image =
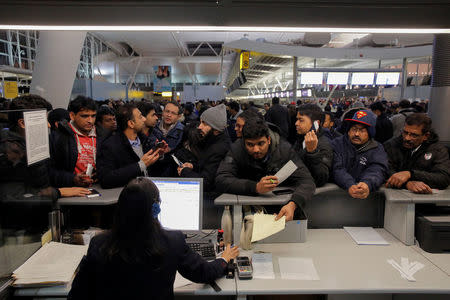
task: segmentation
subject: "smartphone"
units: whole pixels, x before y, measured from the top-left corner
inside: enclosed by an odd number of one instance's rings
[[[98,197],[102,195],[95,189],[91,188],[87,189],[92,193],[85,196],[88,198]]]
[[[313,123],[312,127],[311,129],[315,131],[316,132],[317,132],[319,128],[319,124],[318,120],[315,120]]]
[[[156,150],[160,148],[164,147],[164,143],[165,142],[161,141],[157,143],[156,143],[154,147],[153,146],[153,150]]]
[[[291,189],[279,189],[281,190],[277,190],[271,191],[274,193],[272,194],[279,195],[292,194],[294,191]]]
[[[253,270],[251,262],[248,256],[240,256],[236,258],[236,260],[237,270],[239,279],[252,279]]]

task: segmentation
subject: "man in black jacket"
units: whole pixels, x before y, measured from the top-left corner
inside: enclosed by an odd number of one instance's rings
[[[388,155],[390,177],[387,181],[386,186],[400,188],[405,187],[409,190],[415,193],[423,193],[427,194],[432,193],[432,188],[445,189],[450,183],[450,162],[448,152],[445,146],[439,143],[439,139],[436,133],[434,133],[431,127],[432,121],[426,114],[420,113],[413,113],[406,117],[404,128],[401,136],[392,139],[384,144],[385,149]]]
[[[160,148],[156,151],[152,149],[147,149],[146,136],[141,132],[145,125],[145,118],[137,107],[132,104],[126,104],[119,108],[116,117],[117,118],[118,130],[117,134],[109,136],[102,144],[98,152],[97,162],[98,176],[100,183],[103,188],[111,188],[123,186],[129,182],[130,180],[139,176],[148,176],[149,172],[148,167],[154,164],[158,159],[164,148]],[[166,149],[168,144],[165,144]]]
[[[324,184],[328,182],[333,159],[333,150],[331,147],[329,140],[324,134],[321,126],[324,120],[324,115],[320,107],[314,104],[302,104],[297,111],[297,120],[295,124],[298,136],[297,140],[294,146],[295,151],[297,151],[313,177],[317,187],[323,186]]]
[[[229,138],[225,131],[227,124],[226,108],[224,104],[223,104],[207,109],[201,116],[201,122],[198,128],[202,137],[199,147],[201,155],[198,159],[198,165],[194,166],[190,163],[185,163],[178,168],[178,174],[182,177],[199,178],[203,178],[204,190],[206,192],[210,192],[214,190],[214,184],[216,173],[220,163],[224,158],[230,147],[231,143]]]
[[[283,206],[278,214],[277,219],[284,215],[287,221],[292,220],[296,209],[303,206],[305,202],[311,198],[315,190],[315,185],[310,173],[303,163],[301,159],[288,142],[274,135],[269,134],[269,129],[263,120],[250,120],[245,123],[243,130],[243,138],[238,140],[232,145],[230,150],[225,158],[221,163],[217,172],[216,183],[216,187],[220,192],[255,196],[273,191],[278,184],[278,178],[274,176],[285,164],[291,160],[297,167],[296,171],[290,175],[284,184],[295,188],[294,192],[289,203]]]
[[[279,104],[280,100],[277,96],[272,99],[272,105],[264,116],[266,121],[272,123],[276,125],[280,128],[281,134],[284,138],[287,138],[289,133],[289,121],[290,119],[289,114],[287,108],[284,107]]]
[[[373,103],[370,107],[371,111],[377,116],[376,125],[376,131],[374,139],[378,142],[382,144],[392,138],[393,134],[393,127],[392,123],[389,119],[386,114],[386,108],[381,101],[378,101]]]

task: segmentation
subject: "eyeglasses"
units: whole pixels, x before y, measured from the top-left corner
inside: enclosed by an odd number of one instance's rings
[[[411,136],[411,138],[416,139],[423,135],[421,135],[414,133],[412,133],[404,130],[403,129],[402,134],[404,137]]]
[[[366,132],[366,128],[362,127],[363,128],[355,127],[351,127],[349,131],[352,133],[358,133],[356,132],[364,133]]]

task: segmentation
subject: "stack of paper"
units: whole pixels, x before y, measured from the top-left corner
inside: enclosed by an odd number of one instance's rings
[[[299,280],[320,280],[316,270],[312,258],[288,257],[280,257],[278,258],[281,277],[282,279]]]
[[[344,227],[344,228],[350,235],[358,245],[389,245],[389,243],[377,232],[371,227]]]
[[[278,232],[279,232],[285,228],[285,216],[281,217],[279,220],[275,221],[275,215],[266,214],[258,213],[254,215],[253,229],[251,242],[259,241]]]
[[[272,253],[254,253],[252,257],[253,274],[253,278],[258,279],[275,279],[274,269],[273,268]]]
[[[21,266],[13,272],[14,284],[16,286],[28,286],[57,285],[68,283],[72,278],[81,260],[86,253],[89,245],[74,245],[51,242],[44,245]]]

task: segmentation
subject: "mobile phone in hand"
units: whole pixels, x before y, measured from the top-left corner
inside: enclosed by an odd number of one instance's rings
[[[85,196],[88,198],[98,197],[102,195],[97,191],[97,190],[93,188],[90,188],[88,189],[91,193]]]

